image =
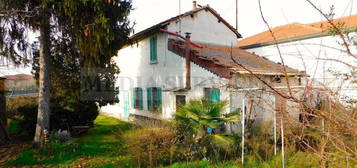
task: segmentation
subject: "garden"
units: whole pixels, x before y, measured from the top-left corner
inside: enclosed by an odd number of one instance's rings
[[[239,122],[240,115],[239,111],[225,115],[221,114],[227,103],[223,101],[214,103],[204,99],[196,99],[190,101],[178,111],[172,121],[148,122],[144,125],[139,125],[103,115],[98,115],[94,122],[94,126],[86,133],[72,137],[70,131],[52,131],[48,142],[41,147],[34,145],[27,141],[25,137],[35,132],[30,133],[23,127],[31,127],[23,122],[27,116],[22,115],[22,119],[12,120],[9,125],[9,132],[20,140],[18,144],[13,145],[3,153],[6,159],[0,160],[0,164],[6,167],[104,167],[162,167],[179,168],[194,167],[201,168],[225,167],[229,168],[242,167],[241,147],[242,141],[242,136],[239,132],[235,133],[230,133],[221,129],[222,125],[231,122]],[[247,130],[245,145],[244,167],[282,167],[281,147],[277,152],[275,156],[273,139],[269,126],[262,124]],[[285,167],[297,168],[314,167],[319,167],[323,160],[310,149],[305,146],[295,142],[293,137],[287,131],[285,149]],[[356,167],[356,162],[343,160],[335,160],[329,163],[331,167]],[[305,141],[318,148],[324,142],[313,136],[306,136]],[[27,114],[22,111],[30,111],[22,107],[16,110],[21,114]],[[336,152],[336,159],[344,154]],[[282,144],[279,139],[278,144]]]

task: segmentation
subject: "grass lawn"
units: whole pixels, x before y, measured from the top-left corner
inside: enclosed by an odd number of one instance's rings
[[[64,143],[49,143],[47,149],[42,150],[31,147],[23,151],[14,159],[7,162],[5,166],[12,167],[14,166],[19,167],[71,167],[71,168],[75,167],[106,168],[131,168],[136,167],[131,163],[133,163],[127,155],[126,148],[121,137],[122,133],[127,130],[134,129],[135,125],[110,117],[99,115],[95,121],[95,126],[88,131],[88,133],[78,138],[74,138],[68,142]],[[237,166],[230,163],[220,164],[214,166],[207,161],[198,161],[200,162],[180,163],[176,163],[165,168],[214,168],[218,167],[223,168],[236,168]]]
[[[135,166],[127,153],[126,146],[121,136],[127,130],[135,129],[135,125],[110,117],[99,115],[95,121],[95,126],[88,131],[88,133],[78,138],[72,138],[69,142],[61,143],[56,143],[52,142],[48,144],[46,149],[41,150],[37,148],[31,147],[26,143],[23,148],[17,148],[17,150],[26,149],[7,162],[5,166],[0,164],[0,167],[53,167],[88,168],[134,168]],[[164,168],[237,168],[241,167],[239,163],[239,158],[235,161],[228,161],[223,163],[213,164],[208,161],[199,161],[184,163],[175,163]],[[287,163],[289,168],[317,167],[318,161],[313,159],[312,155],[308,155],[302,152],[299,152],[287,158]],[[280,155],[275,158],[278,159],[265,162],[261,162],[250,156],[246,157],[245,167],[259,167],[263,168],[267,167],[280,167]],[[308,163],[305,158],[310,158]]]
[[[125,146],[120,136],[123,131],[134,128],[134,125],[124,122],[114,118],[100,115],[95,121],[95,126],[89,130],[88,134],[78,138],[74,138],[68,142],[64,143],[49,143],[47,149],[41,150],[34,148],[29,148],[23,151],[13,160],[7,161],[7,166],[22,166],[45,167],[108,167],[106,168],[115,167],[132,167],[130,159],[126,156]]]
[[[12,160],[7,162],[5,166],[12,167],[14,166],[19,167],[69,167],[74,168],[72,167],[109,168],[131,168],[136,167],[127,155],[126,148],[121,137],[122,133],[127,130],[134,129],[135,125],[110,117],[99,115],[95,121],[95,126],[88,131],[88,133],[78,138],[74,138],[68,142],[62,143],[49,143],[47,149],[42,150],[31,147],[23,151]],[[218,165],[213,165],[207,161],[196,161],[198,162],[181,163],[177,163],[164,168],[235,168],[240,166],[229,163],[222,163]]]

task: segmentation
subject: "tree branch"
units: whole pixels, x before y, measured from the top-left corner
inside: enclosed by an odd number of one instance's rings
[[[274,40],[275,45],[278,51],[279,56],[283,67],[285,79],[286,79],[288,90],[291,98],[292,96],[292,92],[291,90],[289,81],[287,73],[286,68],[283,57],[282,56],[281,51],[276,38],[270,26],[266,20],[263,14],[261,5],[261,1],[259,0],[258,0],[259,8],[261,16],[261,17],[263,21],[266,25],[268,27],[269,31],[271,34]]]
[[[313,3],[309,0],[305,0],[314,8],[327,20],[334,30],[336,30],[337,34],[339,35],[343,42],[343,46],[344,45],[346,49],[346,53],[351,56],[355,58],[357,58],[357,56],[352,53],[347,42],[346,38],[344,34],[341,30],[341,29],[337,27],[329,17],[320,9]]]

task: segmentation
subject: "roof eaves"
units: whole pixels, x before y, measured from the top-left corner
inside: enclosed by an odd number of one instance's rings
[[[236,30],[238,29],[236,29],[231,25],[223,18],[219,15],[217,11],[215,11],[212,7],[211,9],[208,5],[207,7],[207,11],[208,10],[220,20],[224,24],[232,31],[237,35],[237,38],[242,38],[242,35]]]
[[[240,74],[249,74],[262,75],[273,76],[277,75],[281,76],[285,76],[285,73],[283,72],[278,72],[270,71],[272,72],[262,71],[255,71],[249,72],[245,70],[236,70],[234,71]],[[306,74],[302,72],[295,72],[297,73],[290,72],[286,72],[287,76],[305,76]]]
[[[329,34],[326,30],[325,32],[309,34],[301,36],[294,37],[282,39],[280,40],[265,42],[261,43],[257,43],[243,46],[241,46],[238,48],[245,49],[249,49],[263,47],[278,44],[288,43],[291,42],[303,40],[314,38],[328,36]]]
[[[297,41],[310,39],[312,38],[323,37],[331,35],[329,30],[324,30],[324,31],[317,33],[308,34],[292,37],[290,37],[278,40],[275,42],[276,41],[271,41],[259,43],[257,43],[241,46],[238,48],[245,49],[249,49],[256,48],[273,45],[277,44],[281,44],[286,43]],[[353,32],[357,30],[357,26],[353,26],[344,29],[345,32]],[[310,25],[305,25],[309,28],[314,29],[319,29],[314,27],[309,24]],[[256,35],[262,34],[267,32],[263,32]],[[239,41],[238,44],[239,46]],[[302,25],[304,25],[303,23]],[[277,26],[276,28],[278,28]]]

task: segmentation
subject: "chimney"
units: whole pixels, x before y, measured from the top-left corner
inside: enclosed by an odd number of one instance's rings
[[[187,32],[185,33],[186,35],[186,43],[185,54],[186,70],[186,81],[185,88],[188,90],[192,89],[191,88],[191,76],[190,59],[190,55],[191,51],[190,40],[191,33]]]
[[[195,1],[192,2],[193,8],[194,11],[197,7],[197,1],[193,0]]]

